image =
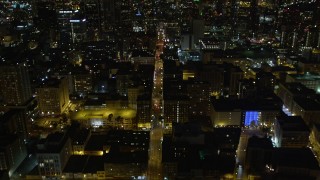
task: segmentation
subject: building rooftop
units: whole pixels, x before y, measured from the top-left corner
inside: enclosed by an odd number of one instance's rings
[[[170,95],[166,95],[162,98],[164,98],[164,101],[188,101],[190,99],[189,96],[185,95],[174,95],[176,96]]]
[[[153,57],[155,56],[153,51],[149,50],[148,50],[142,49],[144,50],[132,50],[132,55],[130,56],[135,57]]]
[[[46,142],[50,144],[58,144],[64,139],[62,138],[66,135],[64,133],[54,132],[56,133],[49,134],[47,137]]]
[[[55,78],[49,78],[51,79],[47,79],[42,82],[39,86],[38,88],[59,88],[60,82],[61,84],[61,79]]]
[[[245,99],[217,99],[213,100],[212,104],[215,111],[248,111],[257,110],[255,111],[270,110],[278,110],[280,111],[282,105],[282,101],[277,97],[270,97],[268,98]]]
[[[87,164],[89,157],[90,156],[84,155],[71,155],[64,169],[63,170],[64,173],[76,173],[83,172],[84,169]]]
[[[295,79],[300,80],[311,81],[320,80],[320,75],[318,74],[307,72],[304,74],[288,74],[288,76],[290,76]]]
[[[149,146],[150,132],[148,131],[142,131],[120,130],[111,130],[106,134],[92,134],[86,146],[85,147],[85,151],[99,151],[103,150],[103,146],[111,146],[111,151],[123,151],[123,152],[127,151],[138,150],[140,151],[147,150]]]
[[[174,125],[173,123],[173,135],[176,136],[198,136],[199,134],[203,134],[202,130],[201,132],[201,127],[199,123],[182,123],[184,124],[179,123],[175,123]]]
[[[126,163],[143,163],[147,164],[148,162],[148,152],[146,149],[146,151],[128,152],[124,152],[114,151],[111,153],[104,154],[104,157],[105,163],[117,163],[121,164]]]
[[[74,132],[71,136],[73,143],[73,144],[77,145],[78,144],[84,144],[87,139],[90,135],[90,130],[83,128],[84,129],[80,129]]]
[[[213,135],[212,139],[214,144],[220,149],[227,149],[234,150],[237,148],[240,138],[241,132],[241,128],[233,128],[223,127],[221,128],[214,128],[213,132],[212,136]],[[210,142],[210,139],[209,140]]]
[[[302,84],[298,82],[292,82],[288,83],[279,83],[291,92],[294,96],[299,95],[308,96],[315,95],[315,91],[311,89],[308,88]]]
[[[320,111],[320,102],[316,100],[313,98],[299,97],[295,97],[294,100],[300,107],[307,111]]]
[[[317,131],[320,131],[320,124],[316,123],[314,123],[314,127],[315,127]]]
[[[14,142],[18,137],[15,135],[9,134],[11,135],[4,135],[0,136],[0,151],[3,147],[4,148],[9,145],[13,143],[14,143]]]
[[[275,67],[271,67],[271,72],[277,72],[282,71],[280,72],[287,71],[295,71],[296,73],[297,70],[293,68],[286,66],[273,66]]]
[[[107,144],[106,143],[107,135],[105,134],[99,135],[101,134],[92,134],[85,147],[85,151],[99,151],[103,150],[103,146]]]
[[[0,170],[0,179],[3,180],[10,180],[8,171],[6,170]]]
[[[100,110],[91,109],[81,110],[77,112],[73,112],[72,117],[71,119],[80,120],[87,120],[93,118],[98,118],[107,119],[110,114],[112,114],[114,118],[119,116],[127,119],[134,118],[136,115],[136,110],[128,108],[124,109],[118,108],[106,108],[104,109],[98,109]]]
[[[280,116],[282,117],[277,117],[277,121],[279,122],[280,126],[280,128],[284,131],[300,131],[309,132],[309,128],[308,127],[304,121],[301,116]]]
[[[268,149],[272,149],[273,147],[273,145],[271,139],[269,138],[263,137],[265,138],[260,138],[256,136],[251,136],[253,137],[249,138],[247,147],[250,148],[257,148]]]
[[[83,105],[84,106],[106,106],[106,100],[104,99],[87,99]]]
[[[1,124],[6,124],[7,122],[12,121],[16,121],[15,119],[19,118],[15,116],[20,114],[19,113],[21,112],[21,110],[15,109],[9,109],[9,110],[4,113],[5,114],[0,115],[0,130],[1,131],[0,134],[6,133],[5,131],[9,130],[8,129],[4,129],[2,128],[7,126],[5,125],[4,126],[2,125]]]
[[[136,146],[148,148],[149,146],[150,132],[148,131],[140,131],[122,130],[112,130],[108,132],[107,137],[106,144],[109,145],[114,146],[112,145],[121,146]]]
[[[152,99],[151,94],[142,94],[144,95],[140,95],[137,97],[137,101],[150,101],[151,104],[151,97]]]
[[[43,139],[40,140],[37,145],[37,153],[59,153],[62,149],[68,139],[68,137],[65,133],[61,132],[55,132],[48,135],[47,138]]]
[[[86,165],[83,171],[83,173],[96,173],[98,171],[104,171],[104,158],[101,156],[89,156],[88,160],[87,161]]]
[[[173,162],[178,163],[178,174],[183,175],[187,175],[184,173],[190,173],[190,171],[198,169],[207,170],[212,170],[220,172],[229,172],[233,171],[235,162],[234,152],[226,151],[225,149],[221,149],[215,146],[210,145],[206,144],[202,145],[196,144],[191,145],[187,143],[175,142],[172,141],[172,138],[165,136],[163,140],[162,162]]]
[[[311,148],[276,148],[274,154],[274,167],[285,167],[304,168],[314,170],[320,170],[318,163],[314,155],[310,149]]]

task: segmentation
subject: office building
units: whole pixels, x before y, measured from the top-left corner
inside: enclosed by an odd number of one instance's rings
[[[92,92],[93,88],[93,82],[92,75],[88,73],[86,74],[74,74],[73,77],[74,89],[75,93],[79,94],[81,96],[86,96],[87,94]]]
[[[282,103],[280,99],[274,96],[268,96],[264,97],[257,98],[235,99],[217,99],[213,100],[212,104],[211,119],[215,127],[234,127],[232,126],[241,127],[271,127],[274,122],[274,118],[281,114]]]
[[[105,160],[104,164],[105,169],[105,173],[108,178],[112,178],[119,179],[123,178],[126,179],[134,177],[144,177],[147,170],[148,160],[148,153],[147,151],[143,151],[141,152],[111,152],[105,155]]]
[[[25,111],[17,109],[10,109],[7,111],[3,113],[5,114],[0,115],[0,134],[15,134],[22,138],[26,139],[27,135],[28,137],[27,127],[27,123],[25,117]]]
[[[56,133],[49,134],[45,139],[41,139],[41,140],[37,145],[37,153],[36,155],[38,163],[38,167],[39,175],[43,178],[56,178],[61,176],[62,175],[62,171],[66,165],[70,156],[72,155],[72,150],[71,141],[67,135],[66,133],[60,132],[54,132]]]
[[[268,165],[267,169],[272,172],[275,172],[274,176],[270,176],[273,180],[276,176],[279,179],[314,179],[320,176],[320,169],[316,158],[310,148],[275,148],[273,154],[273,159],[272,163]]]
[[[274,137],[275,143],[277,147],[285,147],[298,148],[307,147],[309,143],[309,140],[310,132],[308,127],[301,117],[302,116],[278,116],[275,121],[274,130]]]
[[[118,93],[123,96],[127,96],[128,94],[128,86],[129,88],[132,83],[132,80],[130,78],[132,77],[132,73],[129,70],[119,69],[116,75],[116,83],[117,93]]]
[[[195,78],[196,80],[209,82],[210,85],[213,92],[216,92],[225,96],[234,95],[236,95],[238,91],[239,85],[239,80],[243,79],[244,77],[244,73],[240,68],[229,63],[217,64],[212,63],[210,64],[203,64],[201,69],[196,73]]]
[[[247,170],[248,174],[261,173],[265,171],[266,165],[270,165],[272,161],[273,146],[272,141],[268,138],[264,137],[260,138],[256,136],[253,136],[248,139],[248,142],[246,152],[245,169]]]
[[[314,97],[315,95],[315,91],[311,89],[308,88],[300,83],[296,83],[293,82],[289,83],[280,83],[279,82],[278,87],[275,91],[276,95],[282,100],[285,107],[288,108],[289,111],[292,112],[293,106],[293,102],[294,98],[299,97]]]
[[[150,128],[151,126],[151,113],[152,105],[151,96],[143,95],[139,96],[138,95],[137,102],[137,113],[136,117],[137,121],[137,125],[138,129],[143,128]]]
[[[128,104],[129,108],[137,109],[137,99],[139,95],[139,87],[129,87],[128,90]]]
[[[208,82],[196,81],[195,81],[189,80],[191,81],[187,81],[186,90],[187,88],[187,93],[190,99],[190,110],[189,114],[196,115],[209,115],[210,113],[211,108],[210,97],[211,90],[210,86]]]
[[[22,64],[17,64],[19,65],[1,65],[0,68],[0,103],[4,105],[21,105],[25,103],[30,99],[32,98],[32,94],[31,89],[29,76],[28,72],[27,67]]]
[[[0,170],[7,170],[10,178],[11,176],[19,166],[26,157],[27,155],[27,151],[24,139],[18,136],[9,134],[10,135],[1,135],[0,138]]]
[[[318,117],[320,116],[320,101],[319,97],[315,98],[309,97],[297,97],[293,99],[292,110],[292,114],[297,116],[301,116],[307,125],[311,128],[315,123],[319,123],[320,121]]]
[[[164,112],[164,120],[165,126],[171,129],[173,123],[184,123],[188,121],[188,115],[190,108],[190,101],[189,97],[185,96],[164,96],[163,104]]]
[[[62,78],[60,79],[54,78],[56,79],[49,79],[43,82],[36,90],[37,97],[39,109],[41,115],[52,115],[56,114],[58,115],[65,111],[69,104],[69,95],[68,82],[66,78]]]
[[[320,75],[312,73],[307,72],[303,74],[288,74],[286,78],[286,82],[290,83],[297,82],[295,83],[300,83],[307,87],[308,88],[313,90],[317,93],[320,93]]]
[[[71,3],[63,2],[61,2],[56,4],[56,8],[57,22],[59,30],[59,46],[63,48],[71,48],[71,44],[86,40],[87,20],[83,16],[79,10],[71,6]]]

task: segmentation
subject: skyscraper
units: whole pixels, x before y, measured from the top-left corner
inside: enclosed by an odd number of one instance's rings
[[[0,68],[0,104],[5,105],[21,105],[23,104],[32,97],[30,82],[29,75],[27,69],[27,67],[21,64],[17,64],[19,65],[1,65]]]

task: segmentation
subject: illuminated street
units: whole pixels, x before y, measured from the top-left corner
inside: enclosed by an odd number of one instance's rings
[[[162,157],[162,140],[163,134],[162,123],[160,117],[163,111],[163,106],[162,104],[163,100],[162,93],[163,83],[162,85],[163,79],[163,64],[161,58],[160,60],[160,55],[162,52],[163,45],[162,38],[158,38],[159,40],[157,43],[157,48],[155,56],[156,60],[155,61],[154,84],[152,99],[153,106],[152,110],[154,118],[153,118],[151,127],[150,138],[149,157],[147,177],[148,180],[158,180],[163,179],[162,174],[162,167],[161,163]]]

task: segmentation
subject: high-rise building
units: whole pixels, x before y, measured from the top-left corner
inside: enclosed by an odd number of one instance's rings
[[[196,81],[189,81],[189,83],[187,85],[187,91],[188,95],[190,98],[190,106],[191,108],[189,114],[196,115],[209,115],[210,113],[211,106],[210,99],[210,92],[211,94],[210,86],[208,82]]]
[[[79,11],[80,10],[64,9],[57,9],[57,18],[58,24],[60,31],[60,46],[63,47],[69,47],[70,43],[74,43],[85,40],[86,36],[86,27],[87,21]]]
[[[66,78],[62,78],[60,79],[49,79],[43,83],[40,87],[36,88],[37,98],[38,102],[39,110],[42,115],[46,115],[59,114],[63,112],[67,107],[69,104],[69,97],[68,82]]]
[[[189,97],[185,96],[165,96],[164,99],[164,120],[165,126],[167,126],[170,130],[172,126],[172,123],[183,123],[188,121],[189,103]]]
[[[118,73],[117,71],[116,80],[116,85],[117,91],[120,95],[127,96],[128,90],[129,85],[130,87],[131,81],[130,79],[132,75],[131,74],[129,70],[125,70],[119,69]]]
[[[2,115],[0,117],[0,130],[1,134],[16,134],[24,138],[28,137],[27,136],[26,119],[25,112],[23,109],[11,109],[7,111]]]
[[[137,100],[139,93],[139,87],[129,87],[128,90],[128,105],[130,108],[137,109]]]
[[[116,11],[116,7],[115,0],[83,0],[81,6],[81,10],[84,12],[88,22],[88,29],[91,30],[95,31],[95,33],[98,33],[104,30],[109,30],[114,27],[111,26],[114,25],[116,17],[115,15]]]
[[[203,65],[202,69],[197,72],[195,76],[195,79],[199,81],[204,81],[209,82],[209,83],[213,92],[222,93],[226,96],[227,95],[236,95],[237,92],[239,87],[239,80],[243,79],[244,75],[244,73],[240,68],[229,63],[217,64],[211,63],[213,64],[207,64]]]
[[[0,171],[4,170],[8,171],[9,177],[13,174],[13,173],[19,166],[27,155],[27,152],[25,144],[23,138],[13,135],[2,135],[4,136],[0,136]]]
[[[152,107],[151,100],[151,96],[141,95],[142,96],[138,96],[136,103],[137,103],[137,125],[139,129],[142,128],[150,128],[151,116],[151,111]]]
[[[0,68],[0,104],[7,105],[21,105],[27,102],[32,96],[30,82],[29,75],[27,69],[27,67],[21,64],[17,64],[19,65],[1,65]]]
[[[92,75],[88,73],[86,74],[77,74],[73,75],[73,79],[75,92],[81,96],[85,95],[89,93],[93,90],[93,84]]]

